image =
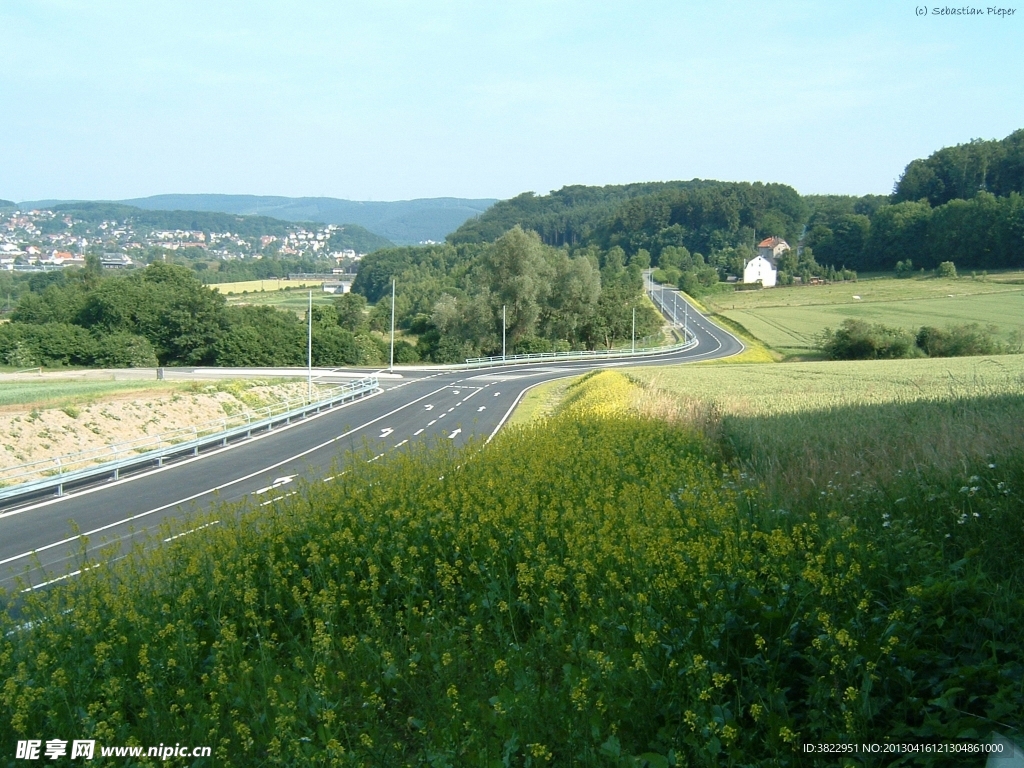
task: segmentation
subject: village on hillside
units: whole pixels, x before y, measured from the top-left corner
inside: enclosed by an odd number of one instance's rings
[[[288,223],[286,234],[246,237],[236,233],[178,229],[168,230],[139,227],[130,220],[104,220],[97,224],[83,221],[63,212],[48,210],[32,210],[0,213],[0,270],[23,272],[45,271],[85,265],[87,254],[95,253],[101,256],[103,268],[126,269],[147,263],[164,251],[184,251],[205,259],[260,259],[267,255],[294,257],[334,258],[340,264],[358,262],[364,255],[352,249],[332,249],[331,237],[344,228],[335,224],[325,225],[314,230]]]

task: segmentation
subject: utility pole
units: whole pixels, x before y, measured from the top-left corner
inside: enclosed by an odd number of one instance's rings
[[[394,357],[394,344],[395,322],[395,279],[393,278],[392,290],[391,325],[390,354],[390,360],[389,371],[393,373]]]
[[[635,339],[636,327],[636,310],[635,305],[632,310],[632,346],[631,353],[635,354],[636,349],[635,345],[636,337]]]
[[[502,360],[504,364],[506,357],[506,309],[507,305],[503,305],[503,316],[502,339]]]
[[[312,361],[311,357],[312,347],[312,291],[310,290],[307,316],[308,320],[307,357],[308,372],[307,401],[312,402]]]

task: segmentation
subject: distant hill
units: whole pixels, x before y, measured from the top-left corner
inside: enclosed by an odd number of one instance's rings
[[[130,220],[138,230],[176,229],[221,232],[229,231],[244,237],[259,237],[265,235],[284,236],[297,224],[313,228],[321,226],[324,222],[304,221],[287,221],[263,215],[242,215],[214,211],[145,209],[119,202],[81,201],[51,201],[31,201],[10,205],[24,210],[43,209],[59,211],[91,224],[97,224],[105,220]],[[352,249],[362,253],[369,253],[384,248],[394,247],[394,243],[357,224],[345,223],[331,237],[331,247],[335,250]],[[0,208],[4,207],[4,201],[0,201]]]
[[[0,208],[17,208],[17,204],[12,201],[0,199]]]
[[[493,199],[433,198],[390,202],[354,201],[325,197],[307,197],[299,198],[245,195],[199,194],[173,194],[126,200],[120,202],[150,210],[174,210],[215,211],[232,214],[269,216],[288,221],[311,221],[339,224],[357,224],[397,244],[408,245],[430,240],[440,242],[468,220],[481,214],[497,201]]]

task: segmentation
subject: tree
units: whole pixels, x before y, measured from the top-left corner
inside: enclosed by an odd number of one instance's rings
[[[508,337],[513,343],[521,337],[533,335],[541,310],[541,303],[546,299],[552,276],[543,255],[543,247],[536,233],[526,232],[518,225],[496,240],[486,253],[485,264],[494,308],[506,307]]]
[[[357,293],[349,292],[335,297],[334,302],[338,324],[344,329],[356,334],[367,327],[367,299],[362,295]]]
[[[955,278],[957,277],[957,273],[955,265],[952,261],[943,261],[938,266],[936,272],[938,277]]]

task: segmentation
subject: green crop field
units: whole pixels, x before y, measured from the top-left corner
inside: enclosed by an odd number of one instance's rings
[[[813,349],[817,339],[826,327],[837,328],[845,319],[857,319],[915,330],[924,325],[940,327],[968,322],[996,326],[999,339],[1009,343],[1016,334],[1024,333],[1024,273],[1007,273],[982,279],[882,278],[823,286],[794,286],[710,296],[705,301],[711,309],[740,324],[756,337],[775,349],[787,354],[803,354]]]
[[[0,390],[0,407],[15,406],[57,407],[103,397],[139,392],[168,391],[190,387],[190,382],[175,383],[164,381],[105,381],[70,379],[48,379],[43,381],[15,381],[5,382]]]
[[[289,288],[285,289],[250,292],[245,294],[233,293],[228,298],[229,305],[248,305],[271,306],[280,309],[289,310],[304,318],[308,307],[310,290],[312,290],[312,300],[314,305],[330,305],[336,297],[332,294],[323,292],[318,285],[311,288]]]
[[[287,290],[301,288],[311,288],[319,290],[324,280],[291,280],[276,278],[271,278],[264,280],[257,280],[212,284],[208,286],[221,293],[228,294],[234,294]]]

